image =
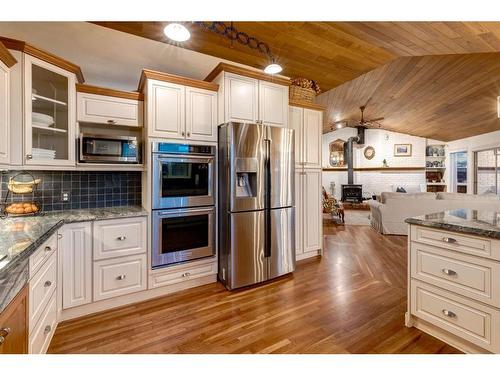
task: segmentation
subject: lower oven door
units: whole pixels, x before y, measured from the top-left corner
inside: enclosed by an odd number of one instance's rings
[[[206,207],[204,208],[178,209],[153,211],[152,217],[153,231],[153,240],[152,263],[152,267],[159,267],[215,255],[215,207]]]

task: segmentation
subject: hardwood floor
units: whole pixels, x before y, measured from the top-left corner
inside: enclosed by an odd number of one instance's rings
[[[256,287],[228,293],[220,284],[203,286],[146,302],[63,323],[58,327],[48,353],[459,353],[455,349],[416,329],[404,327],[404,313],[406,309],[406,236],[382,236],[367,226],[328,226],[324,228],[325,254],[323,258],[310,259],[298,263],[296,273]]]

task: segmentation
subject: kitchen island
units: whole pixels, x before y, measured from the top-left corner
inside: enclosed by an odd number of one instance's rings
[[[406,326],[413,326],[434,336],[465,352],[474,353],[500,353],[500,212],[493,212],[464,209],[457,209],[410,218],[405,221],[409,224],[408,231],[408,309],[406,315]]]

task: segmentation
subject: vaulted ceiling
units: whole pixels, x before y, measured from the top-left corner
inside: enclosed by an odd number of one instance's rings
[[[446,141],[496,130],[500,124],[496,110],[496,97],[500,95],[500,22],[233,22],[235,28],[268,44],[273,54],[284,68],[283,74],[292,77],[305,77],[318,81],[324,92],[316,101],[327,106],[324,131],[329,131],[331,121],[359,117],[358,107],[369,101],[366,114],[370,117],[384,116],[383,127],[392,130]],[[179,46],[188,49],[263,69],[269,62],[264,54],[207,30],[195,24],[190,24],[192,38]],[[163,33],[164,22],[94,22],[99,25],[162,42],[170,43]]]

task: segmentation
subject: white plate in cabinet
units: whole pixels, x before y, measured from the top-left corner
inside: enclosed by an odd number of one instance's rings
[[[412,277],[477,300],[500,308],[500,285],[493,280],[500,280],[500,263],[482,258],[461,254],[450,250],[446,250],[413,242],[411,244],[411,273]]]
[[[150,288],[156,288],[183,282],[188,280],[202,277],[217,274],[217,263],[213,262],[193,267],[187,267],[174,270],[167,270],[163,273],[150,274]]]
[[[42,314],[57,285],[57,255],[56,253],[49,258],[49,259],[35,275],[31,280],[29,284],[29,325],[31,331]]]
[[[471,300],[415,280],[411,280],[411,313],[416,316],[430,323],[489,351],[498,353],[500,349],[500,331],[498,328],[500,324],[500,312],[497,310]]]
[[[142,126],[143,116],[143,105],[142,101],[137,100],[113,97],[86,93],[77,93],[77,121],[81,122],[98,123],[113,125],[118,125],[139,127]]]
[[[137,218],[108,220],[98,221],[94,222],[93,237],[93,252],[94,260],[99,260],[139,254],[146,252],[146,229],[147,221],[146,217],[139,217]]]
[[[57,308],[56,293],[53,293],[49,302],[40,319],[40,320],[30,334],[29,339],[29,354],[44,354],[47,350],[57,325]]]
[[[217,92],[196,88],[186,87],[186,137],[190,139],[206,141],[217,141]]]
[[[115,259],[111,259],[94,262],[94,301],[102,300],[127,294],[145,290],[147,286],[147,264],[146,255],[141,255],[137,256],[132,256]]]
[[[488,238],[471,236],[451,232],[425,228],[420,226],[412,225],[411,228],[411,240],[421,243],[435,246],[473,255],[500,260],[500,250],[499,241],[487,239]]]
[[[35,275],[45,261],[56,251],[57,247],[57,234],[54,234],[44,243],[30,256],[29,261],[29,265],[30,279]]]

